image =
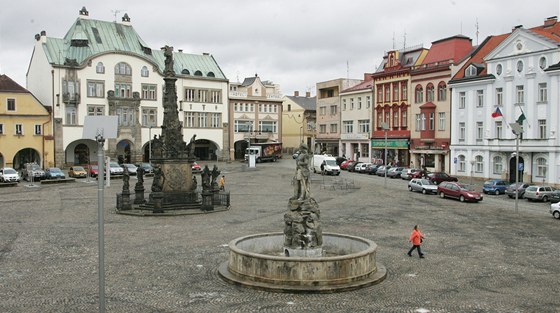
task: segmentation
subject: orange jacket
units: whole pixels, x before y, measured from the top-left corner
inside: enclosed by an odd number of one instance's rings
[[[424,237],[422,233],[418,230],[413,230],[412,234],[411,235],[409,240],[411,241],[413,245],[417,246],[421,245],[421,239]]]

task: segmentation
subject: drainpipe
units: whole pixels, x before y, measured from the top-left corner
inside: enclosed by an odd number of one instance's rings
[[[55,85],[54,87],[55,82],[54,73],[54,69],[52,69],[51,72],[52,97],[51,110],[50,116],[51,120],[52,133],[53,139],[53,160],[54,166],[57,166],[56,157],[56,139],[55,132],[54,119],[55,99]]]

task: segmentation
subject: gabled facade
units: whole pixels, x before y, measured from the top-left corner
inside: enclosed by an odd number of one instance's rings
[[[284,151],[288,152],[290,154],[298,150],[301,143],[305,143],[309,147],[313,147],[315,139],[316,111],[316,97],[311,97],[310,92],[306,92],[306,96],[299,96],[299,92],[295,91],[293,96],[284,96],[283,100],[282,119],[282,139]]]
[[[85,115],[117,115],[119,120],[118,138],[107,140],[105,147],[107,155],[122,162],[134,162],[147,161],[149,157],[149,142],[155,134],[160,134],[163,118],[163,98],[165,58],[161,48],[151,49],[140,37],[131,25],[130,19],[126,13],[121,22],[110,22],[91,19],[87,10],[82,8],[77,19],[63,38],[47,37],[46,32],[36,35],[36,42],[27,75],[28,88],[43,103],[52,107],[54,116],[56,162],[58,167],[95,162],[97,145],[93,140],[82,139]],[[183,138],[189,138],[197,134],[195,155],[200,159],[215,159],[217,155],[227,156],[228,146],[226,141],[228,115],[227,104],[228,81],[213,57],[209,54],[193,55],[178,50],[173,53],[174,68],[178,98],[179,118],[183,125]]]
[[[54,166],[54,146],[51,115],[48,107],[43,106],[30,92],[5,75],[0,75],[0,168],[7,167],[12,167],[17,170],[22,169],[24,164],[30,162],[35,162],[44,168]]]
[[[280,142],[282,135],[282,96],[279,86],[269,81],[262,81],[256,73],[254,77],[245,78],[242,83],[231,83],[229,87],[229,113],[232,118],[229,128],[230,155],[230,159],[243,159],[245,150],[251,143],[262,142]]]
[[[409,165],[410,160],[409,153],[410,127],[410,95],[411,81],[410,72],[413,67],[421,64],[428,53],[427,49],[418,46],[400,50],[392,50],[385,55],[382,62],[375,73],[370,74],[374,82],[375,105],[372,132],[372,158],[384,160],[387,146],[387,163],[403,165]],[[387,130],[383,129],[384,124],[388,126]],[[387,144],[384,140],[387,136]]]
[[[559,88],[560,40],[557,35],[560,31],[560,25],[554,17],[546,20],[542,26],[526,29],[521,26],[515,27],[511,33],[488,38],[476,54],[457,73],[450,83],[453,87],[452,100],[452,113],[454,117],[451,153],[457,162],[451,172],[458,175],[470,175],[482,178],[501,178],[514,182],[518,170],[521,182],[559,185],[560,139],[557,134],[560,115],[558,104],[560,92]],[[516,168],[516,138],[509,125],[519,120],[523,129],[519,146],[519,160],[520,166]]]
[[[361,83],[363,80],[351,79],[343,79],[341,78],[328,81],[320,82],[316,84],[317,96],[317,107],[316,111],[317,117],[317,130],[316,128],[317,138],[313,151],[315,153],[323,153],[330,154],[334,156],[343,155],[339,144],[341,131],[340,128],[340,92],[343,90]]]
[[[464,58],[473,50],[470,38],[458,35],[433,42],[426,57],[420,65],[411,67],[411,84],[412,90],[410,112],[410,167],[419,168],[425,168],[430,171],[448,172],[451,163],[449,156],[451,118],[450,94],[448,87],[448,82],[458,69],[468,58]]]
[[[344,90],[340,92],[341,112],[341,130],[340,139],[341,155],[345,156],[351,159],[369,163],[371,160],[370,138],[371,130],[373,94],[373,81],[370,75],[365,75],[364,82]]]

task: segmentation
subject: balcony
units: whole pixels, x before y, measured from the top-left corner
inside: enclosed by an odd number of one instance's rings
[[[62,99],[65,104],[79,104],[80,102],[80,94],[78,93],[68,93],[68,92],[62,94]]]

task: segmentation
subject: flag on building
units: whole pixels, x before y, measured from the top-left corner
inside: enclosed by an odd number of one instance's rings
[[[495,111],[492,114],[492,118],[501,117],[503,116],[501,111],[499,107],[497,107]]]
[[[517,124],[522,125],[524,120],[526,120],[526,118],[523,112],[522,113],[518,118],[517,121],[516,119]]]

